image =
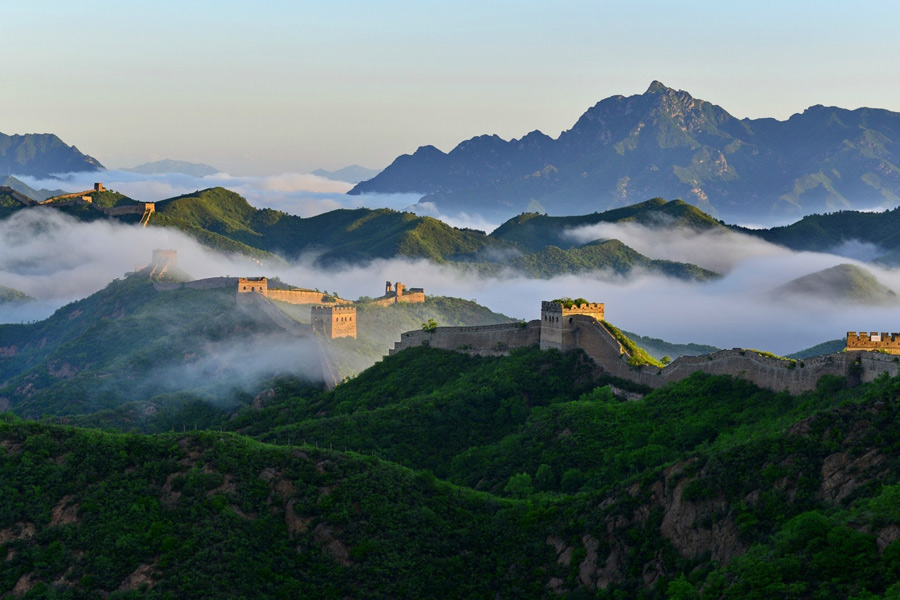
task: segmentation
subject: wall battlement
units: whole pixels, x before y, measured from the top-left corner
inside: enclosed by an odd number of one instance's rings
[[[334,314],[356,314],[356,307],[352,305],[318,305],[310,307],[313,314],[319,312],[323,314],[327,312]]]
[[[900,333],[872,332],[854,332],[852,331],[847,333],[847,338],[846,351],[874,351],[892,354],[900,354]]]

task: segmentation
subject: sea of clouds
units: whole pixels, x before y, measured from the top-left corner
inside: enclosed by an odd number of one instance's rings
[[[774,300],[768,293],[792,279],[842,263],[858,263],[853,259],[829,253],[794,252],[745,235],[729,233],[698,234],[692,230],[647,228],[639,225],[603,225],[569,231],[576,241],[616,238],[651,257],[690,262],[722,273],[722,279],[705,283],[687,282],[640,271],[624,277],[602,272],[537,280],[509,271],[488,278],[457,267],[404,259],[378,260],[369,264],[321,269],[312,255],[279,264],[261,266],[252,260],[220,255],[174,229],[137,228],[103,220],[86,223],[71,219],[56,211],[22,211],[0,223],[0,282],[38,299],[33,303],[0,306],[0,322],[10,323],[44,319],[60,306],[96,292],[109,282],[148,263],[154,248],[176,248],[180,268],[197,278],[220,276],[276,276],[293,285],[332,290],[347,298],[380,295],[385,280],[402,281],[411,286],[424,287],[427,293],[472,299],[504,314],[527,320],[539,317],[540,301],[568,295],[606,303],[608,320],[626,330],[675,342],[698,342],[723,347],[748,347],[787,353],[843,336],[850,330],[895,330],[896,308],[850,305],[827,298],[791,297]],[[900,291],[900,272],[864,264],[883,284]]]

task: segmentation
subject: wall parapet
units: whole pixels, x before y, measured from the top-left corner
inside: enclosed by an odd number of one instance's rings
[[[852,331],[847,333],[846,351],[871,351],[892,354],[900,354],[900,333],[874,332],[856,332]]]

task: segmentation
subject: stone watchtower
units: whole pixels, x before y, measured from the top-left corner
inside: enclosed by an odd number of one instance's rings
[[[350,337],[355,339],[357,335],[356,306],[338,305],[330,306],[318,305],[311,307],[311,325],[314,333],[320,334],[329,339],[334,339],[342,337]]]
[[[268,293],[267,282],[267,277],[257,277],[253,278],[238,278],[238,294],[256,292],[266,297]]]
[[[571,349],[574,344],[568,341],[569,336],[575,329],[575,315],[583,315],[601,322],[604,318],[604,303],[587,303],[579,304],[557,301],[542,301],[541,320],[540,347],[543,350],[554,348],[563,351]]]

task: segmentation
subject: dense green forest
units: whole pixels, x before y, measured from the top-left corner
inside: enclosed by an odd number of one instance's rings
[[[841,377],[823,378],[816,391],[797,396],[763,390],[739,379],[698,374],[655,391],[589,376],[584,354],[524,349],[505,357],[480,357],[415,347],[388,358],[329,393],[283,378],[263,402],[248,403],[208,431],[143,435],[23,421],[8,412],[0,416],[0,589],[32,598],[211,598],[426,598],[543,597],[602,598],[893,598],[900,589],[900,453],[900,380],[885,378],[851,389]]]

